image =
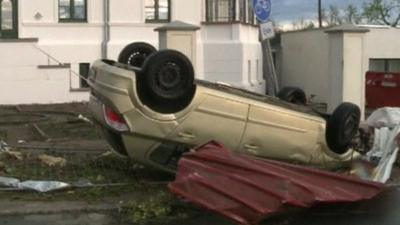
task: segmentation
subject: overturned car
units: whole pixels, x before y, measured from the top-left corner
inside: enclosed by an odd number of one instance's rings
[[[170,172],[175,172],[178,161],[182,154],[211,140],[217,140],[234,151],[260,157],[330,169],[341,167],[353,158],[352,141],[357,132],[360,119],[360,110],[355,104],[343,103],[330,115],[320,113],[307,106],[296,105],[271,96],[260,95],[226,85],[197,80],[191,62],[182,54],[173,50],[163,50],[146,55],[146,60],[139,59],[145,63],[139,67],[107,60],[98,60],[92,66],[89,81],[91,87],[90,108],[93,115],[102,128],[109,143],[118,154],[130,157],[146,165]],[[291,99],[287,92],[280,95]]]

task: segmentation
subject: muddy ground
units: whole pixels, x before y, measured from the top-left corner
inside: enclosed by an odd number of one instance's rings
[[[95,186],[75,188],[44,194],[27,191],[17,191],[0,189],[0,224],[42,225],[51,224],[94,224],[98,225],[127,224],[180,224],[197,225],[201,224],[214,225],[233,224],[228,221],[211,213],[199,209],[176,199],[167,192],[166,185],[173,177],[141,166],[130,160],[117,157],[110,153],[109,147],[96,127],[81,118],[91,119],[85,104],[75,104],[19,106],[0,107],[0,139],[7,143],[11,150],[19,154],[0,154],[0,176],[14,177],[24,180],[55,180],[80,184],[89,182]],[[394,186],[374,200],[355,204],[324,206],[318,206],[308,210],[297,210],[268,219],[262,224],[275,225],[305,225],[320,224],[373,225],[377,224],[390,225],[400,225],[400,216],[397,212],[397,206],[400,202],[400,191],[395,181]],[[49,165],[41,159],[43,155],[64,159],[66,164]],[[397,169],[393,181],[400,177]]]

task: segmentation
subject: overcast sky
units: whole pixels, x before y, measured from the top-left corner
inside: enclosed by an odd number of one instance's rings
[[[297,20],[301,18],[308,20],[316,20],[317,16],[318,0],[272,0],[272,19],[280,23],[289,23],[292,21]],[[348,4],[353,4],[361,8],[364,2],[369,0],[322,0],[323,4],[323,8],[329,8],[330,5],[334,5],[339,8],[344,9]]]

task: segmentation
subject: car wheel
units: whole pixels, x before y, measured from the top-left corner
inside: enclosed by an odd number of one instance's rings
[[[157,51],[152,45],[145,43],[141,42],[138,42],[130,44],[123,49],[120,54],[118,60],[118,62],[137,67],[142,67],[143,64],[148,57],[152,54]]]
[[[190,61],[186,56],[179,52],[174,50],[162,50],[151,55],[145,62],[143,66],[143,69],[138,78],[138,89],[144,101],[158,111],[171,113],[182,109],[190,103],[194,95],[196,87],[194,83],[194,69]]]
[[[299,88],[295,87],[283,87],[285,88],[281,89],[277,95],[278,98],[284,101],[299,105],[306,105],[307,103],[306,95],[304,91]]]
[[[327,122],[326,133],[326,140],[329,148],[334,152],[338,154],[342,154],[346,153],[350,146],[352,141],[358,130],[360,122],[361,117],[361,113],[360,109],[357,105],[350,103],[343,103],[337,108]]]

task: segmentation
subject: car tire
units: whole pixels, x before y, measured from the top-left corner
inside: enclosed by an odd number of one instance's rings
[[[141,73],[138,79],[138,86],[139,94],[145,102],[157,111],[165,113],[171,113],[181,110],[189,104],[194,96],[196,87],[194,83],[194,69],[189,59],[183,54],[174,50],[161,50],[151,55],[145,62]]]
[[[305,92],[299,88],[295,87],[283,87],[285,88],[281,89],[277,95],[278,98],[284,101],[295,104],[300,105],[305,105],[307,104],[307,100]]]
[[[120,54],[118,60],[119,63],[121,63],[141,68],[143,65],[146,59],[152,54],[157,51],[156,48],[151,45],[147,43],[141,42],[137,42],[130,44],[123,49]]]
[[[326,130],[326,140],[329,148],[334,152],[338,154],[343,154],[347,152],[351,144],[354,137],[357,133],[359,127],[361,116],[361,112],[360,108],[356,105],[351,103],[343,103],[339,105],[328,120]]]

